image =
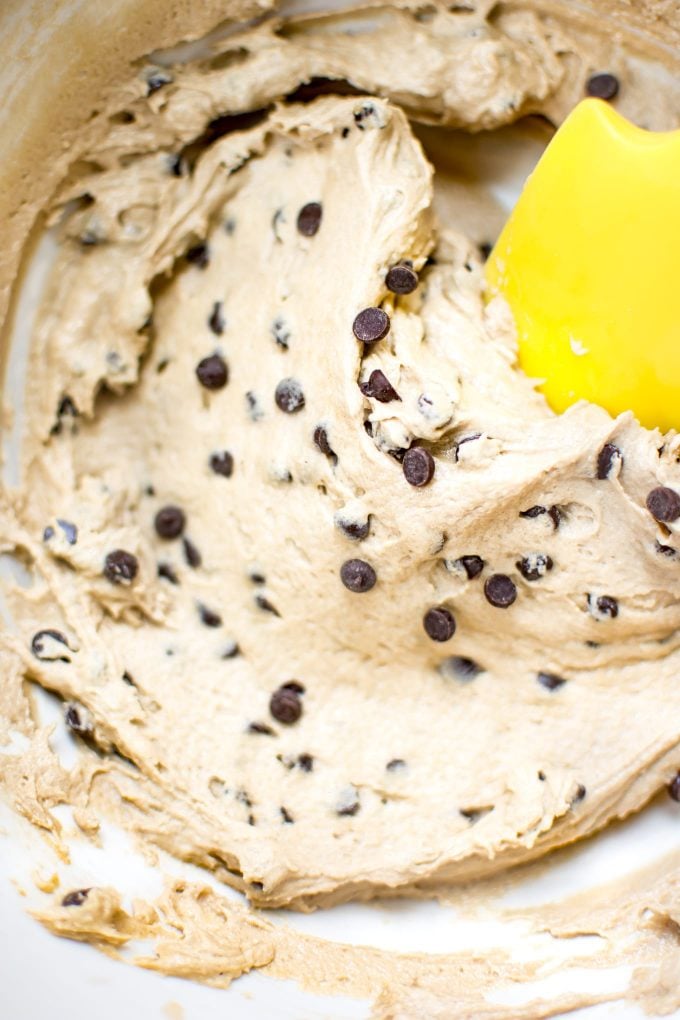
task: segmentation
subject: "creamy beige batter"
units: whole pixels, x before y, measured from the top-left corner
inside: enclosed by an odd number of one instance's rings
[[[33,586],[5,593],[16,628],[3,635],[9,674],[25,675],[65,698],[67,723],[83,738],[83,762],[70,778],[56,773],[47,794],[21,786],[33,766],[0,765],[19,809],[51,832],[50,803],[72,801],[84,831],[96,832],[98,812],[112,812],[146,840],[214,871],[257,905],[309,908],[348,899],[430,890],[504,869],[587,834],[643,805],[679,768],[678,522],[657,522],[645,502],[656,487],[680,490],[679,442],[583,403],[556,417],[518,368],[510,314],[500,301],[484,304],[481,234],[469,240],[441,210],[456,210],[438,186],[410,121],[474,129],[498,127],[532,111],[559,121],[595,70],[615,71],[621,79],[620,109],[653,128],[677,126],[680,89],[664,50],[541,5],[396,5],[286,22],[271,19],[216,42],[209,56],[183,66],[145,65],[107,101],[74,144],[50,214],[60,246],[37,321],[28,369],[21,484],[2,493],[3,547],[24,558]],[[114,894],[99,892],[50,921],[55,929],[100,940],[97,923],[126,931]],[[235,973],[275,958],[266,924],[246,912]],[[374,344],[357,341],[357,314],[380,307],[390,330]],[[18,687],[8,684],[7,719],[28,728]],[[407,295],[388,289],[387,272],[398,264],[415,286]],[[423,486],[412,485],[417,458],[433,477]],[[322,77],[345,84],[295,90]]]

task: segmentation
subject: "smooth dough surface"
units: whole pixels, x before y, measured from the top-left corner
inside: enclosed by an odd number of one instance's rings
[[[530,9],[456,12],[434,5],[377,7],[290,23],[269,21],[215,43],[213,54],[187,66],[147,69],[115,96],[74,158],[52,211],[59,248],[34,333],[28,369],[21,484],[3,493],[3,547],[26,558],[35,583],[6,593],[17,629],[4,637],[31,677],[71,702],[101,763],[87,772],[92,789],[127,806],[129,824],[180,858],[203,863],[261,905],[307,907],[475,877],[534,857],[642,806],[680,767],[678,524],[659,525],[644,506],[656,486],[680,488],[679,442],[583,403],[556,417],[520,371],[507,308],[483,301],[483,264],[476,244],[433,214],[433,172],[409,121],[488,130],[532,111],[560,118],[580,94],[597,58],[622,74],[622,105],[657,127],[676,127],[680,106],[670,84],[658,102],[659,65],[649,70],[632,44]],[[390,316],[388,336],[365,348],[352,334],[356,313],[377,305]],[[410,446],[423,446],[434,456],[434,478],[422,489],[408,484],[400,459]],[[291,682],[303,688],[300,719],[284,724],[270,713],[270,696]],[[398,297],[384,286],[387,269],[408,259],[420,276],[414,293]],[[378,580],[367,593],[346,590],[339,572],[353,558],[369,563]],[[456,619],[455,635],[433,642],[422,625],[426,612],[443,607]],[[229,369],[226,386],[207,390],[196,377],[198,363],[215,354]],[[153,519],[167,505],[184,511],[184,533],[173,539],[158,537]],[[118,549],[133,556],[138,572],[131,581],[105,575],[107,556]],[[497,574],[511,579],[517,598],[505,609],[491,604],[484,590]],[[365,395],[359,387],[379,368],[399,396],[387,403]],[[340,96],[295,93],[301,84],[323,77],[352,83]],[[311,237],[298,229],[298,212],[310,202],[322,206],[319,228]],[[619,451],[606,478],[598,478],[598,458],[607,443]],[[210,465],[226,451],[234,461],[229,476]],[[283,411],[274,397],[282,383],[296,409]]]

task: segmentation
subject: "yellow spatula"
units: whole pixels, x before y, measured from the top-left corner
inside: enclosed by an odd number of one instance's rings
[[[615,415],[630,409],[646,427],[680,428],[680,131],[657,133],[637,128],[600,99],[582,100],[559,129],[530,177],[486,264],[489,292],[501,292],[509,302],[517,325],[521,365],[530,377],[545,380],[540,387],[553,409],[561,412],[581,397],[599,404]]]

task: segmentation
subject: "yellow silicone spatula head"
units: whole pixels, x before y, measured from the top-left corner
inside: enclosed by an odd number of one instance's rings
[[[559,129],[529,179],[486,264],[489,291],[502,293],[510,304],[517,326],[521,365],[529,376],[545,380],[540,387],[552,407],[561,412],[581,397],[602,405],[613,415],[629,409],[646,427],[680,428],[680,131],[654,133],[635,127],[600,99],[582,100]]]

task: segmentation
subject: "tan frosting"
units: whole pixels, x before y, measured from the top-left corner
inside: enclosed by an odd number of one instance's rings
[[[476,12],[403,4],[285,22],[272,19],[214,43],[209,57],[166,72],[167,82],[147,96],[148,61],[108,99],[57,166],[63,178],[48,213],[60,243],[33,337],[28,373],[21,484],[1,495],[3,550],[21,555],[33,586],[5,592],[15,627],[5,635],[8,678],[4,728],[30,729],[20,685],[24,674],[73,702],[98,746],[69,777],[53,762],[43,733],[23,758],[0,765],[16,808],[59,839],[49,806],[69,800],[84,831],[96,835],[99,813],[113,813],[146,840],[211,869],[259,905],[305,908],[389,893],[422,893],[524,862],[641,807],[679,768],[677,525],[659,527],[644,506],[655,485],[679,486],[678,442],[584,403],[555,417],[519,370],[508,309],[482,299],[483,268],[476,245],[456,230],[456,203],[446,191],[436,201],[453,222],[434,216],[432,171],[408,120],[472,129],[497,127],[528,111],[563,117],[594,69],[620,73],[622,110],[655,128],[677,126],[678,94],[664,47],[600,29],[580,11],[573,24],[553,5],[480,5]],[[190,891],[191,962],[163,952],[146,966],[208,979],[278,962],[276,974],[291,973],[296,953],[245,907],[238,914],[236,942],[210,963],[204,930],[206,895]],[[140,933],[112,891],[97,890],[85,905],[45,916],[54,931],[112,946]],[[386,1000],[381,1015],[448,1015],[484,1015],[477,994],[459,1014],[450,1013],[450,970],[442,963],[424,1001]],[[392,318],[388,337],[364,351],[351,334],[356,312],[376,304]],[[433,451],[435,479],[421,490],[408,485],[396,454],[414,443]],[[291,680],[304,686],[302,719],[284,726],[268,712],[271,693]],[[349,81],[359,94],[283,103],[303,81],[324,76]],[[155,535],[154,514],[168,503],[184,509],[188,546]],[[343,588],[339,568],[354,556],[372,564],[378,584],[364,595]],[[132,583],[114,584],[102,574],[106,555],[119,548],[134,554],[140,568]],[[419,288],[407,298],[386,291],[385,272],[407,258],[421,274]],[[228,362],[229,383],[214,393],[199,386],[194,368],[216,351]],[[435,605],[449,608],[458,626],[450,642],[436,643],[425,634],[422,616]],[[482,593],[486,579],[499,572],[514,579],[518,599],[507,609],[492,607]],[[363,396],[357,384],[379,367],[402,398],[385,404]],[[305,395],[304,409],[285,415],[273,398],[283,379],[294,379]],[[297,213],[308,201],[322,204],[321,228],[310,238],[296,230]],[[597,456],[607,442],[623,453],[607,479],[597,479]],[[232,478],[210,471],[210,456],[225,449],[235,458]],[[523,578],[516,563],[544,558],[554,565],[534,581]],[[491,959],[464,977],[470,986],[498,974]],[[475,554],[486,565],[470,580],[459,560]],[[341,527],[369,522],[369,537],[354,542]],[[327,457],[312,440],[320,426],[334,454]],[[409,971],[415,988],[428,965],[418,957]],[[602,596],[616,599],[617,616],[596,607]],[[207,266],[190,257],[198,243],[207,243]],[[564,681],[550,691],[538,674]]]

